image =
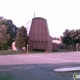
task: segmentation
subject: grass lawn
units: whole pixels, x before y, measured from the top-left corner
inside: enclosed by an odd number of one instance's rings
[[[7,50],[1,50],[0,53],[0,55],[10,55],[23,54],[27,54],[27,51],[19,51]],[[49,53],[54,53],[67,52],[74,52],[76,51],[64,50],[55,50],[57,51],[53,51]],[[36,54],[40,53],[44,54],[46,52],[44,51],[30,51],[32,52],[28,52],[28,54]]]
[[[19,51],[7,50],[1,50],[0,53],[0,55],[10,55],[23,54],[27,54],[27,51]],[[30,51],[32,52],[28,52],[28,54],[36,54],[40,53],[44,53],[46,52],[38,51]]]
[[[12,55],[16,54],[14,55],[19,54],[25,54],[27,52],[19,51],[7,50],[1,50],[0,53],[0,55]]]

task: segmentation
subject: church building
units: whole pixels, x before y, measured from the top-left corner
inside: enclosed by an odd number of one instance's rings
[[[52,52],[52,40],[51,40],[48,28],[47,20],[43,18],[39,17],[35,17],[37,18],[33,18],[30,26],[29,26],[26,28],[30,27],[29,34],[29,50],[31,51],[36,50],[40,50],[48,52]]]

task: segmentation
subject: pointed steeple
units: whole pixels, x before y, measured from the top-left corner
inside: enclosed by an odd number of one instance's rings
[[[34,19],[35,17],[35,6],[34,8]]]
[[[35,17],[35,10],[34,12],[34,19]]]

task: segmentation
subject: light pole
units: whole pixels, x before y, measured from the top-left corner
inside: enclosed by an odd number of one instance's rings
[[[27,55],[28,53],[28,47],[29,45],[27,43]]]

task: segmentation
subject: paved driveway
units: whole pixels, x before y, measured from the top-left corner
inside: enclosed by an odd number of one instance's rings
[[[73,80],[73,75],[75,72],[79,74],[80,72],[80,71],[70,72],[62,72],[64,73],[56,72],[52,71],[57,68],[66,67],[75,67],[75,66],[79,67],[80,65],[80,52],[64,52],[66,53],[62,52],[64,53],[50,53],[44,54],[46,53],[42,54],[32,54],[26,55],[28,54],[16,55],[1,55],[0,58],[0,80]]]

